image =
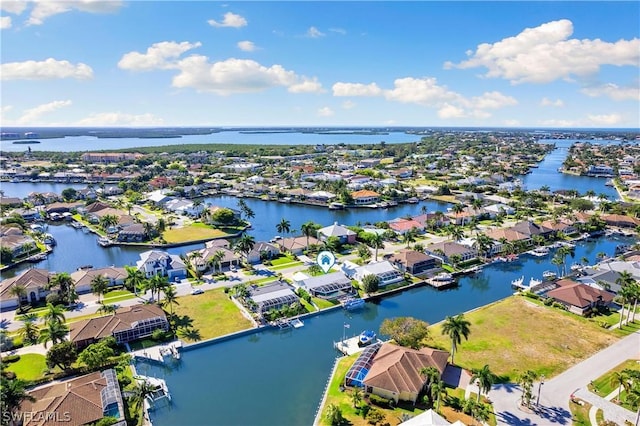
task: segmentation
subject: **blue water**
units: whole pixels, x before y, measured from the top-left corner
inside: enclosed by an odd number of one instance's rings
[[[358,334],[365,329],[378,330],[382,319],[399,316],[413,316],[433,324],[445,318],[505,298],[513,293],[510,282],[524,274],[526,283],[532,277],[541,279],[543,270],[556,270],[550,256],[543,259],[524,256],[518,262],[495,264],[487,267],[478,276],[461,278],[459,287],[448,291],[437,291],[427,287],[418,288],[384,299],[377,304],[367,303],[366,308],[360,312],[334,311],[306,319],[304,327],[289,331],[270,330],[185,352],[177,369],[137,362],[138,373],[166,379],[173,398],[173,406],[153,412],[151,418],[155,426],[176,425],[311,425],[336,354],[331,345],[342,338],[345,323],[350,325],[346,337]],[[574,259],[568,258],[569,265],[585,257],[594,262],[599,251],[612,255],[617,244],[629,243],[630,239],[604,237],[595,241],[582,243],[576,247]]]
[[[140,147],[193,144],[244,144],[267,145],[309,145],[324,144],[329,145],[342,144],[377,144],[381,142],[390,143],[415,142],[420,141],[421,136],[408,134],[401,132],[391,132],[387,134],[337,134],[295,133],[277,133],[273,132],[261,133],[241,133],[237,131],[225,131],[206,135],[186,135],[179,138],[98,138],[90,136],[78,136],[61,138],[41,139],[41,143],[29,145],[32,151],[50,151],[63,152],[101,150],[109,150]],[[14,144],[10,141],[1,141],[0,146],[0,151],[8,151],[21,152],[27,150],[27,145]]]
[[[525,189],[530,190],[538,189],[543,186],[548,186],[552,191],[557,190],[566,190],[575,189],[582,195],[589,190],[593,190],[597,195],[604,194],[612,201],[619,198],[618,194],[615,188],[604,185],[608,179],[573,175],[559,173],[558,170],[566,158],[569,149],[576,140],[541,140],[540,143],[555,143],[556,149],[549,153],[539,165],[539,167],[532,169],[532,173],[527,175],[522,178]],[[589,141],[594,144],[598,142],[605,143],[609,141]]]

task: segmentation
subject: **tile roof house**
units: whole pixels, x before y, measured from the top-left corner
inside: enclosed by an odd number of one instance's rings
[[[32,402],[27,400],[23,401],[20,407],[20,412],[26,415],[22,419],[22,426],[48,426],[61,425],[76,426],[92,424],[107,416],[116,418],[115,426],[126,426],[123,400],[114,369],[108,369],[101,372],[95,372],[68,380],[31,390],[27,393],[36,399]]]
[[[444,241],[437,243],[431,244],[425,248],[426,253],[443,259],[446,262],[450,262],[451,256],[458,255],[461,257],[461,261],[466,261],[474,259],[478,257],[477,251],[473,248],[451,241]]]
[[[441,262],[437,259],[424,253],[410,249],[401,249],[393,254],[388,260],[401,271],[415,275],[440,266]]]
[[[388,261],[384,260],[379,262],[371,263],[359,266],[345,273],[360,282],[362,282],[365,276],[370,275],[374,275],[378,277],[379,281],[379,286],[382,287],[395,283],[400,282],[404,280],[404,275],[399,271]],[[342,265],[347,265],[347,261]]]
[[[266,259],[271,259],[278,256],[280,254],[280,250],[278,246],[264,241],[260,241],[255,243],[251,251],[247,254],[246,259],[248,263],[252,264],[261,263],[263,254]]]
[[[535,235],[540,235],[544,237],[548,237],[552,233],[552,229],[539,225],[531,221],[521,221],[510,227],[510,229],[520,232],[531,237]]]
[[[614,295],[606,291],[602,290],[568,279],[564,279],[557,282],[557,288],[548,292],[547,297],[551,298],[567,307],[569,311],[579,315],[584,315],[590,312],[594,308],[610,304],[613,300]]]
[[[11,288],[20,285],[25,287],[26,292],[26,296],[22,298],[23,303],[35,303],[46,298],[46,295],[50,293],[46,288],[50,278],[49,271],[45,269],[33,268],[27,270],[15,277],[6,279],[0,282],[0,309],[5,310],[19,307],[18,301],[17,297],[11,294]]]
[[[212,240],[205,243],[205,248],[186,253],[188,258],[196,251],[200,253],[201,257],[200,259],[194,259],[194,260],[199,271],[204,271],[210,267],[214,270],[240,264],[240,257],[234,251],[229,248],[229,243],[225,240]],[[223,253],[222,259],[218,262],[213,263],[213,258],[218,251]]]
[[[403,218],[394,220],[388,222],[390,228],[398,234],[403,235],[409,231],[413,229],[419,232],[424,231],[424,225],[417,221],[412,219],[401,219]]]
[[[423,389],[426,383],[426,378],[418,372],[423,368],[435,367],[441,376],[445,372],[449,352],[430,348],[423,348],[419,350],[403,347],[390,343],[383,343],[373,359],[373,363],[363,382],[368,392],[389,399],[393,399],[396,403],[401,400],[416,403],[419,394]]]
[[[297,236],[297,237],[278,239],[274,242],[280,247],[281,252],[290,252],[296,255],[302,254],[310,245],[314,245],[319,243],[318,239],[312,236],[307,237],[305,236]]]
[[[168,330],[169,326],[165,313],[159,306],[152,304],[139,304],[120,308],[112,315],[78,321],[70,324],[70,340],[79,348],[83,348],[108,336],[113,336],[119,344],[150,336],[155,329]]]
[[[376,203],[380,200],[380,196],[377,192],[366,190],[356,191],[351,193],[353,200],[355,205],[367,205]]]
[[[70,275],[75,284],[75,288],[78,293],[86,293],[91,292],[91,282],[95,277],[100,275],[105,277],[108,281],[110,287],[123,285],[125,279],[128,275],[125,268],[112,266],[113,267],[82,269],[72,272]]]
[[[34,239],[30,236],[22,234],[12,234],[0,236],[0,245],[2,248],[6,248],[10,250],[14,258],[24,255],[30,252],[36,248],[36,243]]]
[[[329,237],[334,236],[339,238],[341,243],[345,244],[354,244],[356,241],[357,234],[353,231],[343,226],[338,224],[338,222],[334,222],[334,224],[320,229],[316,232],[319,240],[324,241]]]

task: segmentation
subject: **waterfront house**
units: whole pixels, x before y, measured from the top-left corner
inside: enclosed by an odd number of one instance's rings
[[[118,232],[117,240],[123,242],[141,242],[145,240],[147,234],[144,225],[139,223],[135,223],[124,227]]]
[[[165,189],[161,189],[148,193],[145,199],[156,206],[160,207],[174,198],[168,195],[170,191]]]
[[[23,219],[28,222],[34,221],[42,218],[41,215],[40,211],[35,209],[29,209],[19,208],[14,210],[12,214],[14,214],[18,215]]]
[[[168,330],[169,326],[165,312],[158,306],[154,304],[140,304],[136,305],[118,308],[114,314],[70,323],[70,340],[79,348],[83,348],[108,336],[113,336],[118,343],[124,343],[148,337],[157,329]]]
[[[215,271],[220,269],[228,268],[232,265],[236,266],[240,265],[241,260],[235,252],[229,248],[229,243],[225,240],[221,239],[219,240],[212,240],[205,243],[205,248],[186,253],[187,258],[192,258],[195,263],[197,269],[202,272],[203,271],[210,267]],[[221,259],[214,262],[214,258],[218,252],[222,253]],[[193,257],[193,252],[199,252],[200,256]]]
[[[22,234],[16,234],[10,233],[12,234],[0,236],[0,247],[1,247],[10,251],[14,259],[21,256],[25,255],[36,249],[36,243],[34,239],[30,236]]]
[[[434,257],[411,249],[401,249],[393,254],[388,260],[402,272],[407,272],[414,275],[420,274],[432,269],[439,267],[441,262]]]
[[[452,241],[444,241],[442,242],[434,243],[426,247],[425,252],[430,255],[442,259],[443,262],[450,263],[452,255],[459,255],[462,262],[471,260],[477,258],[478,254],[475,248],[466,246]]]
[[[429,227],[431,222],[436,227],[448,226],[451,223],[449,218],[441,212],[432,212],[423,214],[413,217],[412,219],[417,222],[421,224],[425,229]]]
[[[530,238],[536,235],[539,235],[545,238],[551,237],[553,230],[543,226],[537,224],[531,221],[521,221],[510,227],[509,229],[511,229],[529,236]]]
[[[544,227],[552,230],[556,234],[560,232],[566,235],[570,235],[576,233],[577,231],[572,220],[565,218],[559,218],[554,220],[554,219],[544,221],[540,224]]]
[[[402,400],[416,404],[419,395],[424,389],[428,379],[420,373],[420,369],[434,367],[441,377],[447,366],[449,352],[430,348],[423,348],[419,350],[404,347],[389,343],[383,343],[373,359],[371,367],[363,381],[367,393],[374,394],[383,398],[393,400],[397,403]]]
[[[253,286],[248,289],[249,293],[249,298],[255,303],[257,312],[262,315],[272,310],[278,310],[284,307],[300,301],[300,299],[295,293],[292,288],[288,283],[281,281],[277,281],[261,286]]]
[[[295,283],[313,296],[329,300],[334,300],[344,295],[353,294],[354,290],[350,279],[342,272],[335,272],[312,277],[304,278]]]
[[[46,288],[50,279],[50,275],[48,270],[36,268],[26,270],[15,277],[6,279],[0,282],[0,310],[10,309],[14,309],[19,306],[18,299],[10,290],[17,285],[25,287],[25,294],[22,298],[22,303],[34,304],[46,299],[46,295],[50,293]]]
[[[247,254],[246,259],[248,263],[253,264],[261,263],[262,259],[271,259],[277,257],[280,253],[280,249],[276,245],[266,242],[260,241],[255,243],[253,249]]]
[[[16,197],[12,197],[0,196],[0,205],[4,207],[14,207],[22,205],[23,203],[22,199]]]
[[[377,203],[380,199],[380,194],[374,191],[366,190],[361,190],[350,193],[353,199],[354,204],[357,206],[369,205]]]
[[[157,274],[159,275],[168,277],[171,282],[176,279],[181,279],[186,277],[186,266],[178,255],[172,255],[164,251],[158,250],[149,250],[139,254],[141,260],[136,262],[138,269],[144,272],[145,276],[149,278]]]
[[[419,232],[424,232],[424,226],[419,222],[415,220],[411,219],[407,219],[399,218],[400,219],[395,219],[388,222],[389,228],[398,234],[403,235],[412,230]]]
[[[83,269],[80,269],[71,273],[70,275],[75,284],[76,293],[86,293],[91,292],[91,281],[97,276],[102,276],[107,279],[109,287],[122,286],[124,285],[124,280],[128,275],[126,271],[123,267],[119,267],[111,266],[111,267]]]
[[[558,287],[548,292],[546,296],[563,305],[571,312],[583,316],[591,312],[591,310],[600,306],[608,306],[613,300],[614,295],[612,293],[602,290],[568,279],[563,279],[556,282]]]
[[[285,252],[289,252],[295,255],[299,255],[303,253],[309,246],[318,244],[319,240],[312,236],[307,237],[305,236],[296,236],[298,237],[285,238],[281,238],[276,240],[275,242],[279,247],[281,251]]]
[[[326,241],[329,237],[333,236],[338,238],[342,244],[354,244],[356,241],[357,234],[353,231],[349,229],[344,226],[338,224],[338,222],[334,222],[334,224],[320,229],[317,232],[318,239],[321,241]]]
[[[361,283],[366,275],[375,275],[379,280],[379,287],[383,287],[391,284],[400,282],[404,280],[403,274],[399,271],[388,261],[384,260],[385,261],[376,262],[367,264],[350,269],[343,269],[347,275]],[[348,268],[350,263],[345,262]]]
[[[483,207],[483,211],[487,214],[490,219],[494,219],[498,214],[502,214],[511,215],[515,214],[516,209],[506,204],[500,203],[496,203]]]
[[[23,415],[21,426],[53,426],[57,425],[78,426],[90,424],[99,424],[104,417],[110,417],[116,421],[108,423],[115,426],[126,426],[124,406],[121,392],[115,371],[110,369],[99,371],[33,389],[27,392],[35,401],[25,400],[20,405],[20,411]]]
[[[611,226],[615,226],[623,228],[634,228],[640,225],[640,220],[630,216],[618,214],[608,214],[600,216],[603,221],[604,220],[607,225]]]
[[[622,286],[617,282],[620,276],[619,272],[611,270],[602,270],[591,268],[585,268],[581,271],[587,274],[576,278],[577,281],[595,288],[612,292],[617,294],[620,290]]]
[[[63,213],[70,212],[84,206],[83,202],[55,202],[48,204],[44,210],[48,216],[52,213]]]
[[[517,231],[510,228],[497,228],[495,229],[486,230],[485,235],[494,241],[489,253],[491,255],[503,252],[506,248],[506,244],[502,242],[508,243],[523,242],[530,245],[532,241],[529,235]]]

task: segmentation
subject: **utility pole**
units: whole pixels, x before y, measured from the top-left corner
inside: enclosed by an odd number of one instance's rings
[[[540,396],[541,392],[541,388],[544,383],[545,376],[543,375],[541,375],[538,389],[538,393],[537,397],[536,406],[539,406]]]

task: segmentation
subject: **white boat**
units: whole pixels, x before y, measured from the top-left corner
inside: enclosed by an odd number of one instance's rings
[[[530,254],[537,257],[543,257],[548,255],[549,254],[549,250],[547,247],[541,246],[543,247],[537,247],[534,249],[528,252]]]
[[[445,287],[455,284],[455,280],[452,274],[445,272],[441,272],[433,277],[426,279],[426,282],[436,288]]]
[[[347,310],[352,311],[350,310],[355,310],[361,308],[365,306],[365,300],[360,298],[351,298],[347,299],[342,302],[342,306]]]
[[[533,287],[542,283],[543,282],[542,280],[538,280],[532,277],[529,282],[529,288],[533,288]]]
[[[370,344],[375,341],[377,336],[375,332],[371,330],[364,330],[360,335],[358,341],[358,345],[361,346],[365,346]]]
[[[105,247],[112,245],[112,240],[106,237],[99,237],[97,240],[97,242],[100,246]]]
[[[298,318],[295,318],[295,319],[291,321],[291,325],[295,328],[299,328],[304,326],[304,325],[303,321]]]
[[[345,208],[344,204],[337,202],[333,202],[329,204],[329,209],[332,210],[341,210]]]
[[[555,272],[551,271],[544,271],[542,275],[544,279],[548,280],[552,280],[556,278],[557,276],[557,274]]]
[[[512,281],[511,284],[512,286],[517,287],[523,287],[524,278],[524,274],[523,276],[519,278]]]

